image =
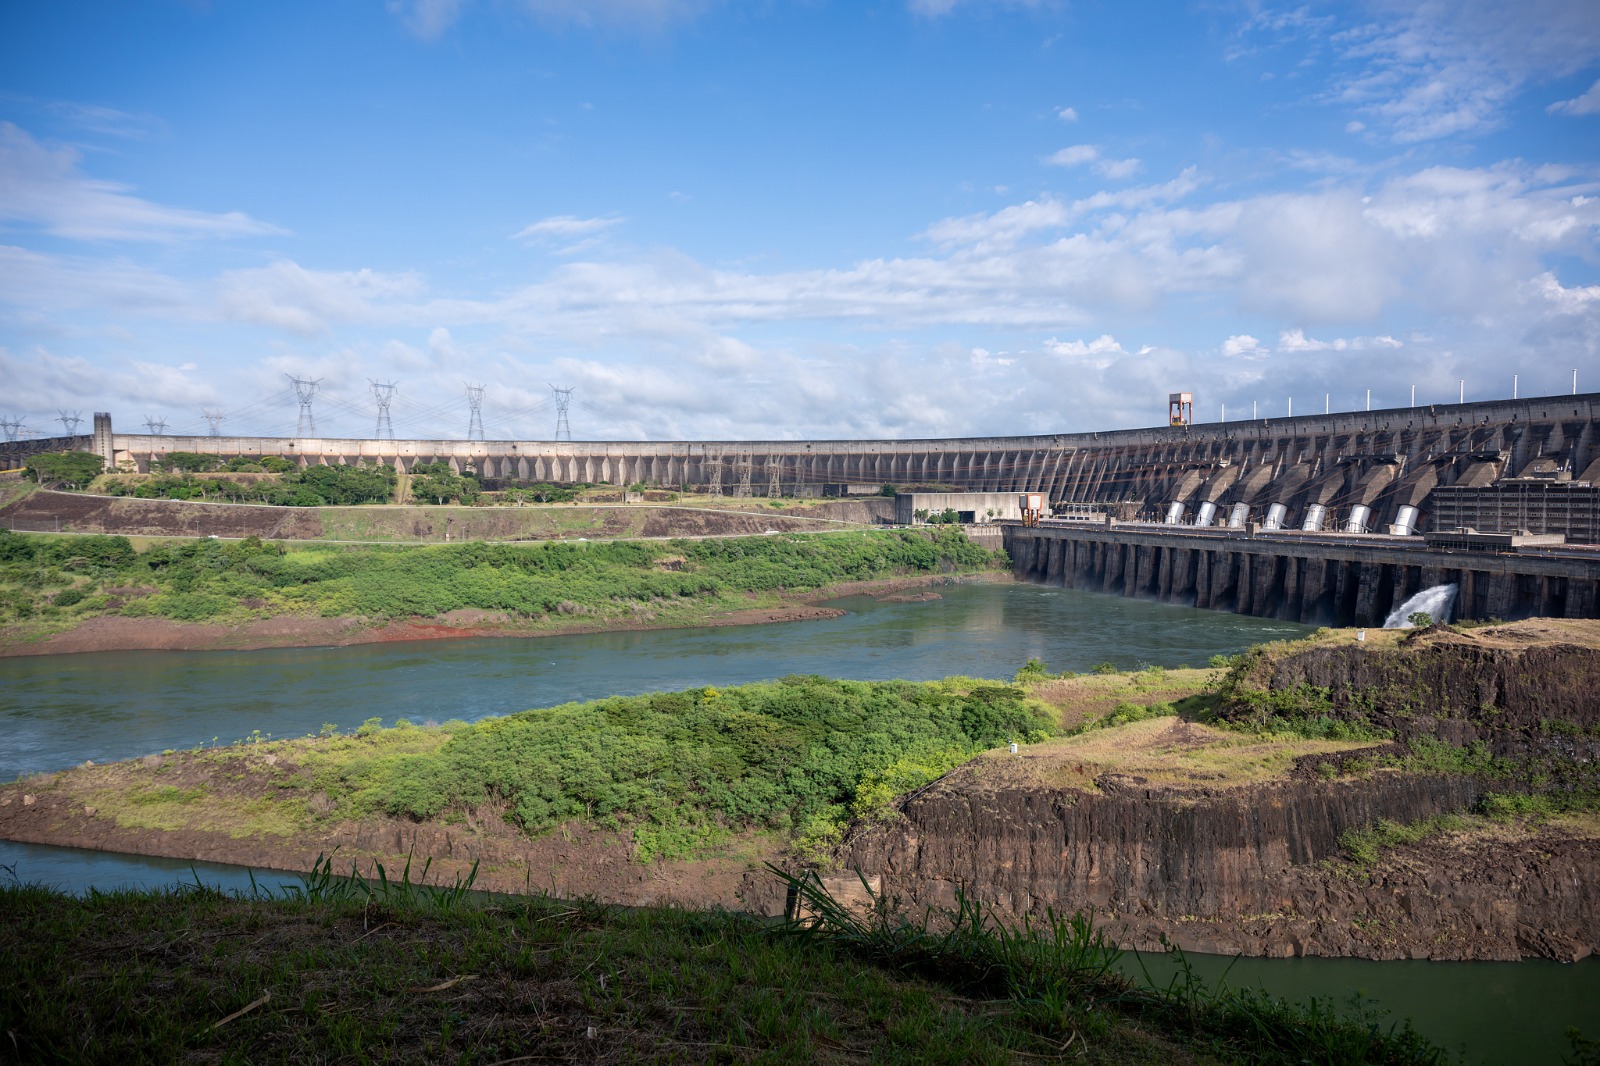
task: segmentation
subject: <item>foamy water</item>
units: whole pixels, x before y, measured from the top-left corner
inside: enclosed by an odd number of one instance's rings
[[[1417,593],[1395,608],[1386,618],[1383,629],[1407,629],[1413,627],[1408,619],[1413,613],[1422,612],[1427,614],[1436,622],[1447,622],[1451,620],[1458,589],[1457,585],[1452,583],[1428,588]]]

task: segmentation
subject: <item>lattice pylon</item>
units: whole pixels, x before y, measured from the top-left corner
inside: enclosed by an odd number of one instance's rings
[[[312,404],[321,379],[299,379],[286,374],[294,388],[300,407],[296,433],[299,438],[315,437],[317,433]]]
[[[380,440],[385,439],[394,440],[394,435],[390,412],[393,397],[398,383],[385,383],[369,379],[377,407],[375,427],[375,438]]]
[[[485,386],[479,385],[466,384],[465,388],[469,407],[469,423],[467,440],[483,440],[485,436],[481,415],[481,410]]]
[[[208,436],[219,437],[222,422],[226,419],[226,413],[222,409],[209,408],[202,411],[202,415],[208,426]]]
[[[781,498],[781,482],[780,478],[781,468],[778,462],[769,459],[767,465],[768,477],[767,498]]]
[[[720,454],[712,461],[708,489],[708,493],[715,497],[722,497],[722,479],[724,459]]]
[[[741,456],[737,461],[738,482],[735,491],[735,498],[746,499],[753,495],[752,486],[753,457],[747,456]]]

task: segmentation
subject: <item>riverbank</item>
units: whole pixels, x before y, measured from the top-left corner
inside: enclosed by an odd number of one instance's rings
[[[1337,1062],[1435,1066],[1443,1053],[1404,1023],[1371,1026],[1363,1016],[1213,987],[1168,987],[1115,972],[1118,954],[1092,935],[1079,944],[1057,938],[1066,928],[1004,939],[983,922],[955,937],[933,937],[904,920],[872,930],[761,921],[735,913],[674,908],[623,911],[587,900],[483,899],[452,885],[418,887],[415,866],[374,884],[318,875],[282,898],[197,891],[108,893],[74,900],[34,887],[0,887],[0,1009],[11,1051],[25,1061],[139,1062],[320,1060],[484,1064],[535,1061],[632,1062],[904,1062],[996,1066],[1041,1060],[1112,1064],[1301,1063],[1308,1047],[1337,1049]],[[829,902],[804,885],[809,902]]]
[[[1149,948],[1163,936],[1192,949],[1228,953],[1448,959],[1581,958],[1600,947],[1600,818],[1590,749],[1600,743],[1600,714],[1591,701],[1563,705],[1559,693],[1591,691],[1600,631],[1583,623],[1535,621],[1462,633],[1441,629],[1409,635],[1329,632],[1239,656],[1228,669],[1148,670],[1057,678],[1030,664],[1015,682],[861,683],[790,677],[781,683],[596,701],[478,722],[360,729],[357,735],[237,744],[36,776],[0,791],[0,837],[301,871],[329,852],[368,868],[425,856],[449,876],[478,865],[484,887],[594,895],[620,903],[717,905],[770,914],[782,909],[762,864],[820,864],[841,896],[861,893],[854,871],[913,908],[953,906],[959,884],[1013,921],[1093,905],[1120,943]],[[1474,702],[1457,707],[1448,688],[1412,683],[1434,675],[1462,679]],[[1307,686],[1337,663],[1361,685]],[[816,746],[825,734],[855,753],[835,766],[840,748]],[[973,753],[1009,736],[1022,750]]]
[[[889,593],[959,580],[1009,580],[1001,554],[978,548],[958,532],[903,531],[640,544],[631,542],[576,545],[296,548],[256,541],[154,545],[140,552],[120,536],[60,539],[0,534],[0,656],[61,654],[121,650],[242,650],[484,637],[519,637],[797,621],[838,616],[821,602],[844,595]]]
[[[0,657],[154,650],[203,651],[303,647],[345,647],[363,644],[484,638],[533,638],[600,632],[623,632],[795,622],[841,617],[845,611],[823,605],[830,600],[857,595],[892,596],[910,589],[973,583],[1005,583],[1013,580],[1008,573],[995,572],[958,575],[932,575],[843,583],[797,597],[771,597],[771,603],[718,613],[709,610],[684,619],[649,621],[607,619],[536,623],[512,618],[504,613],[468,608],[429,618],[375,623],[366,619],[293,616],[248,620],[232,624],[180,622],[168,619],[103,616],[87,619],[74,628],[29,641],[11,639],[0,629]],[[932,591],[915,594],[912,602],[926,602],[939,597]]]

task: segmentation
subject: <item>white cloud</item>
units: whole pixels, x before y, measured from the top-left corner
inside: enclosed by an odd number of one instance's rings
[[[1396,349],[1404,347],[1404,343],[1391,336],[1385,335],[1370,337],[1341,338],[1325,341],[1307,337],[1303,329],[1296,329],[1281,331],[1277,347],[1278,352],[1295,353],[1317,351],[1359,351],[1373,349]]]
[[[147,113],[133,113],[104,106],[72,101],[56,100],[42,104],[43,109],[53,115],[86,131],[129,139],[144,139],[163,131],[166,125],[158,118]]]
[[[1037,201],[1031,200],[987,214],[983,213],[941,220],[928,228],[922,236],[943,247],[958,246],[1005,247],[1036,231],[1062,227],[1070,221],[1073,213],[1064,205],[1049,196]]]
[[[279,233],[283,231],[238,212],[218,214],[159,205],[132,195],[125,185],[87,177],[80,172],[81,155],[71,147],[48,148],[12,123],[0,122],[0,222],[21,223],[41,228],[58,236],[82,240],[136,240],[169,241],[195,237],[235,237]]]
[[[908,9],[915,14],[927,17],[940,17],[948,14],[960,6],[966,5],[978,7],[989,6],[1027,8],[1036,8],[1045,5],[1050,0],[908,0],[907,5]]]
[[[1586,92],[1575,98],[1554,103],[1547,108],[1548,112],[1579,116],[1600,114],[1600,80],[1597,80]]]
[[[619,224],[625,220],[619,217],[580,218],[570,215],[550,216],[529,225],[513,235],[512,239],[543,241],[554,239],[570,239],[594,235]]]
[[[424,312],[414,304],[425,288],[422,279],[414,274],[385,274],[369,270],[330,272],[309,270],[291,261],[279,260],[266,267],[228,271],[219,280],[216,297],[217,311],[225,318],[280,329],[307,336],[322,332],[337,324],[409,321]]]
[[[1059,119],[1069,122],[1076,122],[1080,119],[1076,108],[1070,107],[1063,107],[1057,110],[1057,115]]]
[[[662,29],[673,23],[697,18],[713,6],[717,0],[521,0],[519,6],[538,21],[555,27],[610,28],[653,31]],[[388,9],[410,33],[422,40],[436,40],[462,17],[469,0],[388,0]]]
[[[1080,144],[1061,149],[1046,158],[1046,164],[1067,167],[1089,165],[1102,176],[1114,180],[1124,178],[1138,172],[1142,165],[1138,158],[1114,159],[1104,157],[1096,145]]]
[[[1335,87],[1330,97],[1381,121],[1396,141],[1413,142],[1485,131],[1502,124],[1507,106],[1529,85],[1575,73],[1600,59],[1600,18],[1596,18],[1592,0],[1533,0],[1512,6],[1497,0],[1390,0],[1377,4],[1376,20],[1332,37],[1347,63],[1358,68]]]
[[[1247,334],[1241,334],[1228,337],[1223,343],[1220,350],[1223,357],[1228,358],[1253,357],[1268,354],[1268,350],[1262,347],[1257,338]]]

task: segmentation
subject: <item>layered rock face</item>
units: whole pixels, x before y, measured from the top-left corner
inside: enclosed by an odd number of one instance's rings
[[[1334,715],[1393,730],[1401,740],[1335,756],[1304,756],[1286,779],[1216,789],[1156,787],[1139,778],[1104,772],[1090,789],[1006,784],[974,763],[909,799],[887,822],[858,827],[840,851],[842,865],[882,879],[882,891],[915,911],[952,905],[958,885],[1014,918],[1093,907],[1116,939],[1128,946],[1155,947],[1162,935],[1190,949],[1263,955],[1306,954],[1384,958],[1508,959],[1531,955],[1570,960],[1600,949],[1600,817],[1501,828],[1483,821],[1388,850],[1370,866],[1337,861],[1341,835],[1385,820],[1405,825],[1472,809],[1487,791],[1596,786],[1595,753],[1600,733],[1600,656],[1587,629],[1557,641],[1531,633],[1543,623],[1521,623],[1476,634],[1429,633],[1403,645],[1325,644],[1245,661],[1234,680],[1245,687],[1285,690],[1314,686]],[[1317,764],[1405,752],[1406,739],[1426,736],[1458,745],[1477,741],[1527,767],[1527,780],[1383,769],[1326,779]]]
[[[1385,819],[1406,824],[1471,807],[1482,787],[1471,778],[1386,771],[1361,781],[1296,781],[1210,793],[1162,790],[1102,779],[1103,795],[1072,789],[987,791],[966,775],[956,775],[904,805],[901,819],[859,830],[845,845],[843,865],[882,879],[882,892],[916,912],[953,905],[957,885],[1014,918],[1093,907],[1116,939],[1129,947],[1156,948],[1162,935],[1191,950],[1267,955],[1304,954],[1382,958],[1516,958],[1526,954],[1573,960],[1600,949],[1600,840],[1549,833],[1531,839],[1490,841],[1447,838],[1399,849],[1369,871],[1319,861],[1338,856],[1340,833]]]

